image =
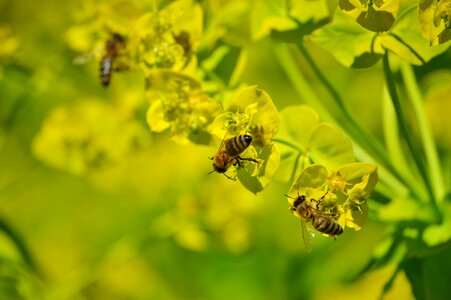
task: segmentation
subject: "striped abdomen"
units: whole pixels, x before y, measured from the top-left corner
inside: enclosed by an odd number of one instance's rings
[[[107,55],[101,59],[99,69],[99,75],[101,82],[104,86],[108,86],[110,82],[112,69],[112,62],[113,60],[111,56]]]
[[[318,231],[322,233],[332,235],[334,236],[339,235],[343,233],[343,228],[338,223],[331,219],[320,216],[318,216],[312,215],[312,227],[313,227]]]
[[[244,150],[248,148],[252,141],[252,137],[249,135],[240,135],[229,139],[225,141],[225,147],[228,154],[233,157],[236,156],[240,155]]]

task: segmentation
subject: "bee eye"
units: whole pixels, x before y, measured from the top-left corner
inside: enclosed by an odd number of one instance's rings
[[[298,199],[297,197],[293,203],[293,207],[296,209],[299,205],[305,201],[305,196],[299,196]]]

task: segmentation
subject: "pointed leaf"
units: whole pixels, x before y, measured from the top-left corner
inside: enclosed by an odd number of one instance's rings
[[[339,166],[348,163],[354,162],[354,151],[350,139],[341,133],[338,129],[331,125],[326,123],[321,123],[315,128],[310,137],[309,143],[309,151],[315,162],[320,164],[327,165],[329,168],[334,169]]]
[[[324,49],[333,55],[339,62],[348,67],[354,66],[359,67],[369,67],[376,63],[380,57],[384,53],[384,49],[374,42],[377,34],[364,29],[341,11],[337,9],[335,13],[333,22],[314,32],[311,37],[314,42],[318,44]]]
[[[346,0],[340,0],[339,3],[340,8],[347,14],[357,21],[362,27],[375,32],[381,32],[388,31],[394,23],[399,7],[399,0],[384,0],[374,1]]]

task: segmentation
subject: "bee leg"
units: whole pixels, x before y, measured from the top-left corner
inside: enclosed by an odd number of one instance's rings
[[[329,193],[327,192],[319,199],[321,200],[318,200],[312,199],[312,201],[316,202],[316,209],[320,209],[319,208],[320,203],[324,200],[325,196]]]
[[[236,159],[238,160],[251,161],[257,163],[261,163],[257,160],[252,158],[243,158],[239,156],[237,156]]]
[[[129,71],[130,69],[130,67],[126,66],[116,66],[112,68],[114,70],[112,71],[118,72],[125,71]]]
[[[242,166],[240,162],[236,157],[233,161],[232,165],[235,167],[237,164],[241,169]]]
[[[310,200],[316,203],[316,209],[319,209],[319,206],[321,202],[321,200],[318,200],[312,199]]]
[[[227,178],[231,180],[236,181],[236,178],[233,178],[224,173],[222,174],[227,177]]]

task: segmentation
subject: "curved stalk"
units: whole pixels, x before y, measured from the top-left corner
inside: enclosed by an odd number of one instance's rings
[[[291,148],[296,150],[296,151],[301,153],[303,152],[302,149],[301,149],[296,145],[287,141],[283,140],[279,138],[272,138],[272,141],[277,143],[285,145]]]
[[[387,52],[383,57],[383,66],[384,74],[388,90],[395,109],[400,129],[404,137],[411,155],[415,162],[419,170],[423,180],[431,197],[433,194],[430,186],[428,183],[427,174],[424,161],[420,155],[420,153],[413,141],[413,133],[409,132],[408,125],[409,124],[407,120],[397,92],[396,87],[395,80],[392,73],[391,73],[388,56]]]
[[[401,63],[401,70],[409,100],[413,108],[415,118],[418,124],[421,139],[424,150],[427,163],[428,175],[429,182],[432,188],[434,198],[436,202],[442,202],[445,192],[444,182],[441,169],[438,155],[436,145],[424,113],[421,94],[411,66],[407,63]]]
[[[7,221],[0,217],[0,230],[4,232],[5,235],[9,237],[9,238],[13,243],[17,249],[25,263],[34,271],[36,272],[38,271],[37,266],[32,255],[27,246],[24,240],[20,234],[11,226],[9,224]]]

